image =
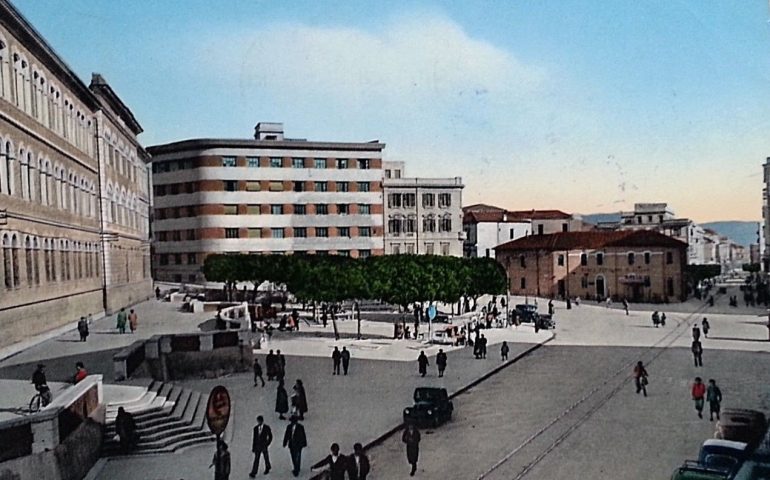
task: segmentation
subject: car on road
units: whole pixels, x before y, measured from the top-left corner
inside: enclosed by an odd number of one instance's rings
[[[747,443],[750,448],[754,446],[761,440],[767,429],[767,424],[765,415],[761,412],[755,410],[732,408],[722,410],[720,421],[717,422],[714,438],[726,440],[730,440]]]
[[[419,387],[415,389],[413,396],[414,403],[412,407],[405,408],[403,412],[404,423],[425,424],[423,425],[437,426],[446,421],[451,420],[453,409],[453,404],[449,397],[446,388],[424,387]]]
[[[702,444],[699,455],[698,463],[709,468],[721,470],[731,475],[737,471],[745,460],[749,451],[747,443],[729,440],[715,439],[708,439]]]
[[[515,308],[517,316],[522,323],[532,323],[537,322],[539,329],[551,329],[556,327],[556,323],[553,319],[553,316],[549,314],[542,314],[537,311],[537,306],[528,304],[517,304]]]

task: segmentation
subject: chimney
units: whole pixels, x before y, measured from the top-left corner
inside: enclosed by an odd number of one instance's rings
[[[271,141],[279,141],[284,140],[283,123],[265,122],[261,122],[256,125],[254,137],[256,140]]]

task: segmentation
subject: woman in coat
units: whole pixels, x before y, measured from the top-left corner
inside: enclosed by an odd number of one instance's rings
[[[283,420],[286,419],[285,415],[289,410],[288,394],[284,386],[283,380],[279,380],[276,397],[276,404],[275,411],[279,414],[279,418]]]
[[[411,465],[411,469],[410,476],[415,476],[419,454],[419,443],[421,439],[419,431],[416,428],[414,424],[408,423],[402,437],[402,442],[406,444],[406,451],[408,463]]]
[[[297,401],[298,415],[300,420],[304,420],[304,416],[308,410],[308,406],[306,394],[302,381],[298,379],[295,384],[294,389],[296,390],[298,397]]]

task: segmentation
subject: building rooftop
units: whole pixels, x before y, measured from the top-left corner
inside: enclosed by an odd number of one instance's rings
[[[601,231],[563,232],[546,235],[532,235],[508,242],[496,247],[496,251],[555,250],[594,249],[613,247],[665,247],[687,249],[687,244],[657,232],[646,230],[628,230],[624,231]]]
[[[362,151],[382,151],[386,145],[377,141],[356,143],[350,142],[322,142],[291,139],[279,140],[233,139],[217,139],[201,138],[178,141],[165,144],[151,146],[146,149],[152,156],[189,151],[197,151],[215,148],[239,148],[246,149],[250,148],[307,150],[339,150]]]
[[[538,210],[514,211],[507,211],[502,209],[490,210],[466,210],[470,207],[465,207],[463,223],[507,223],[526,222],[534,220],[557,220],[561,219],[565,220],[572,219],[572,215],[559,210]]]
[[[398,188],[418,188],[463,188],[462,177],[436,178],[410,177],[401,177],[399,178],[387,178],[383,179],[383,187]]]

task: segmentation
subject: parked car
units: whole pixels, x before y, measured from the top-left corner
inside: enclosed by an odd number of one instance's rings
[[[453,405],[445,388],[423,387],[419,387],[415,389],[413,396],[414,405],[404,409],[403,418],[405,423],[425,424],[433,426],[437,426],[446,421],[450,420],[453,412]]]
[[[745,460],[749,451],[747,443],[729,440],[715,439],[708,439],[702,444],[699,455],[698,463],[709,468],[722,470],[731,475],[737,471]]]
[[[534,322],[538,315],[537,308],[535,305],[525,304],[519,304],[515,306],[519,321],[525,323],[529,323]]]
[[[714,437],[717,439],[730,440],[747,443],[750,447],[755,446],[762,438],[767,428],[766,416],[761,412],[753,410],[732,408],[723,410],[721,414],[721,419],[717,422]]]
[[[686,460],[683,465],[675,469],[671,477],[671,480],[726,480],[730,478],[728,473],[727,473],[722,470],[710,468],[702,465],[696,461]]]

